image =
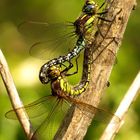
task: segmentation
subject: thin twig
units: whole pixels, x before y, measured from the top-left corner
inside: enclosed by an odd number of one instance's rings
[[[119,123],[115,123],[115,121],[114,117],[113,117],[103,133],[103,134],[100,139],[101,140],[109,140],[113,139],[113,138],[120,129],[123,124],[124,124],[124,120],[130,106],[134,101],[138,95],[139,94],[140,86],[140,72],[139,72],[136,77],[135,79],[128,90],[121,102],[115,114],[116,115],[120,118],[121,121]]]
[[[9,97],[13,108],[14,109],[18,119],[25,133],[29,140],[31,138],[32,134],[31,128],[31,124],[30,123],[27,115],[24,109],[23,108],[16,110],[16,108],[24,107],[23,106],[23,105],[21,101],[18,93],[16,88],[12,77],[9,70],[8,65],[4,56],[1,50],[0,51],[0,73],[2,78],[7,91]]]

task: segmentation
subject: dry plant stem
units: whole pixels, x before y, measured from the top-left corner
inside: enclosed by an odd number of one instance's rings
[[[115,19],[112,23],[104,21],[102,23],[100,27],[100,30],[103,35],[105,35],[108,29],[108,33],[104,41],[100,33],[96,36],[92,46],[92,51],[96,47],[100,46],[101,44],[101,48],[105,46],[110,43],[111,38],[109,37],[114,37],[116,41],[112,41],[108,47],[103,52],[91,66],[91,78],[88,89],[79,98],[79,100],[92,105],[94,106],[98,106],[102,96],[111,72],[115,59],[115,55],[117,52],[121,43],[123,36],[128,20],[129,17],[134,5],[136,4],[136,0],[114,0],[114,2],[113,3],[109,2],[111,3],[111,8],[109,8],[108,12],[105,17],[105,19],[109,19],[109,20],[115,17]],[[80,110],[76,108],[76,109],[72,106],[65,118],[62,125],[59,130],[55,137],[55,140],[61,140],[59,139],[66,140],[81,140],[83,139],[92,120],[92,119],[88,117],[80,111]],[[95,59],[97,55],[95,51],[93,54],[93,60]],[[90,116],[94,117],[94,113]],[[112,24],[111,26],[109,25]]]
[[[17,91],[12,77],[9,70],[8,65],[4,56],[1,50],[0,51],[0,73],[6,88],[8,94],[13,108],[14,109],[22,107],[23,105],[21,101]],[[17,117],[22,127],[28,138],[29,140],[32,134],[31,127],[31,126],[27,115],[25,111],[26,110],[21,109],[19,110],[15,110]]]
[[[115,126],[114,124],[114,120],[116,119],[112,118],[110,122],[106,128],[103,134],[100,139],[101,140],[109,140],[113,139],[116,134],[124,123],[124,120],[127,112],[130,106],[134,101],[138,95],[139,94],[140,86],[140,72],[139,72],[132,84],[128,90],[126,94],[120,104],[115,114],[119,117],[121,121],[119,123],[115,123]]]

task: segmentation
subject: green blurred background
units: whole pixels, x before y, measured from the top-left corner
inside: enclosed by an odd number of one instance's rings
[[[47,94],[50,94],[50,90],[49,86],[43,85],[39,82],[38,77],[38,72],[41,66],[45,61],[33,57],[29,55],[29,51],[30,45],[25,42],[21,34],[17,28],[19,24],[23,21],[33,20],[38,21],[49,21],[53,22],[74,21],[80,13],[84,0],[73,0],[69,1],[63,0],[19,0],[0,0],[0,46],[6,58],[8,63],[16,85],[22,99],[25,104],[26,104]],[[113,70],[110,79],[111,86],[106,90],[102,104],[107,106],[109,111],[114,111],[123,97],[139,70],[140,66],[140,15],[139,17],[140,9],[139,4],[134,11],[132,11],[122,44],[117,57],[118,61]],[[0,140],[22,140],[26,139],[18,121],[9,120],[5,118],[4,114],[11,108],[10,102],[6,92],[5,88],[1,79],[0,80]],[[118,134],[115,139],[118,140],[122,140],[126,139],[133,140],[140,140],[140,110],[139,108],[140,104],[138,101],[140,97],[138,97],[129,110],[125,123]],[[86,136],[84,140],[96,140],[101,133],[102,127],[96,127],[93,123],[90,127]],[[73,76],[69,79],[73,83],[77,83],[80,79],[82,68],[82,64],[80,64],[80,71],[78,74],[78,78]]]

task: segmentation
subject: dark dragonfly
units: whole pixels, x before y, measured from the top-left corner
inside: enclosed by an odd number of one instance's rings
[[[64,68],[62,68],[61,64],[57,65],[50,66],[48,69],[47,74],[50,80],[51,92],[52,90],[51,95],[45,96],[33,102],[32,103],[16,109],[16,111],[20,110],[21,109],[25,109],[29,117],[29,118],[33,125],[34,131],[35,131],[32,137],[32,140],[37,139],[35,138],[42,140],[52,140],[65,116],[69,108],[74,105],[75,107],[81,111],[83,115],[85,115],[90,118],[92,113],[92,115],[96,113],[96,120],[99,121],[106,121],[110,119],[110,118],[114,116],[115,115],[111,113],[104,110],[91,105],[83,102],[79,99],[74,97],[79,95],[82,93],[86,90],[89,83],[90,77],[90,71],[92,60],[91,53],[91,49],[89,48],[85,48],[85,54],[84,54],[87,59],[83,60],[87,62],[85,62],[84,69],[86,73],[86,78],[77,85],[75,86],[70,85],[68,81],[66,79],[67,77],[72,75],[78,73],[78,58],[77,56],[76,62],[76,66],[77,70],[74,72],[70,74],[69,71],[72,67],[73,65],[70,60],[69,62],[69,66],[67,66],[63,65]],[[14,111],[14,110],[12,110],[6,113],[6,117],[10,119],[16,119],[16,115]],[[115,117],[115,121],[117,124],[120,120],[116,115]]]
[[[84,5],[82,9],[82,12],[75,22],[71,23],[71,26],[67,26],[63,24],[50,24],[30,21],[31,22],[25,22],[21,24],[19,29],[24,31],[20,31],[22,32],[26,32],[25,34],[28,39],[28,35],[30,34],[34,37],[35,35],[35,40],[38,40],[39,42],[36,43],[31,47],[30,52],[31,55],[38,55],[44,58],[50,60],[42,66],[40,70],[39,77],[40,81],[44,84],[46,84],[51,80],[48,78],[47,71],[50,66],[61,64],[65,64],[63,63],[68,62],[73,58],[76,57],[87,45],[91,43],[91,38],[90,40],[91,33],[95,34],[98,29],[97,28],[96,24],[98,23],[99,19],[103,19],[101,16],[107,12],[105,11],[101,11],[100,13],[100,9],[103,7],[104,3],[100,6],[98,6],[98,4],[92,0],[87,0]],[[68,50],[70,46],[75,47],[65,55],[61,55],[68,51]],[[44,36],[43,39],[40,39],[40,34]],[[33,28],[33,32],[29,33],[29,32]],[[36,36],[37,32],[40,32],[38,36]],[[70,38],[75,35],[77,37]],[[63,49],[58,48],[59,45]],[[71,27],[73,31],[71,33]],[[41,43],[39,40],[42,40]],[[55,48],[56,45],[57,47]]]
[[[40,70],[39,77],[40,81],[44,84],[47,84],[50,80],[47,74],[48,68],[51,66],[66,63],[64,62],[69,62],[72,58],[78,55],[87,45],[92,43],[90,39],[92,33],[92,35],[96,33],[97,29],[96,23],[97,24],[99,20],[100,19],[104,19],[100,16],[106,13],[106,11],[100,12],[98,12],[102,7],[105,4],[103,3],[100,7],[92,0],[87,0],[85,4],[82,9],[82,13],[80,17],[73,23],[75,29],[74,33],[77,35],[78,39],[74,48],[66,55],[60,56],[49,61],[42,66]]]
[[[73,105],[81,111],[82,111],[83,115],[87,115],[85,116],[90,117],[96,113],[101,117],[97,117],[97,120],[104,120],[109,119],[113,116],[115,116],[111,113],[108,113],[108,112],[104,110],[83,102],[78,99],[74,98],[73,96],[79,95],[81,93],[87,88],[88,83],[82,84],[77,85],[79,86],[73,86],[68,83],[65,78],[70,75],[66,73],[71,69],[71,63],[70,61],[70,65],[63,70],[58,65],[56,66],[51,66],[48,71],[48,75],[51,80],[50,86],[51,85],[52,94],[41,98],[35,101],[30,104],[23,106],[25,107],[18,108],[15,110],[25,109],[29,117],[31,122],[34,122],[31,124],[39,123],[37,124],[39,125],[34,128],[35,131],[31,139],[33,140],[37,138],[37,139],[44,140],[52,140],[60,125],[63,120],[64,116],[65,116],[68,109]],[[16,119],[16,115],[14,110],[9,110],[11,111],[7,112],[5,116],[10,119]],[[116,115],[115,117],[116,119],[116,123],[118,123],[119,119]],[[77,61],[76,59],[76,64],[78,64]],[[87,75],[89,74],[88,72]]]
[[[39,126],[35,128],[35,132],[32,138],[33,139],[37,137],[39,137],[41,140],[46,139],[53,139],[53,137],[52,133],[55,134],[58,128],[58,126],[56,126],[52,123],[61,123],[67,110],[71,105],[75,105],[78,109],[83,110],[83,115],[87,113],[87,117],[91,117],[88,114],[94,114],[98,112],[99,112],[105,115],[101,115],[102,116],[106,116],[106,115],[112,117],[112,114],[110,114],[100,109],[88,104],[82,102],[72,97],[78,95],[85,91],[88,85],[89,80],[90,68],[91,60],[90,62],[90,58],[87,63],[87,79],[79,84],[78,86],[72,86],[67,82],[65,78],[68,76],[73,75],[67,73],[73,66],[72,62],[71,64],[71,59],[79,54],[81,50],[85,48],[87,43],[89,34],[91,34],[93,26],[95,29],[94,23],[95,25],[95,19],[98,20],[98,16],[100,17],[101,13],[98,13],[92,9],[97,8],[96,10],[100,9],[100,7],[95,7],[98,5],[93,1],[91,0],[86,2],[83,8],[83,11],[81,15],[73,24],[75,28],[75,33],[77,34],[78,38],[76,45],[76,46],[71,52],[64,56],[61,56],[55,59],[51,60],[42,66],[41,70],[40,71],[40,78],[41,82],[47,84],[50,80],[51,86],[52,94],[48,96],[43,97],[32,103],[23,107],[27,112],[28,115],[31,120],[36,119],[34,120],[39,119],[39,121],[35,121],[35,122],[39,122]],[[6,113],[6,118],[11,118],[15,119],[16,117],[14,110],[10,111]],[[31,51],[38,46],[39,46],[40,43],[36,43],[33,47],[32,45]],[[63,63],[66,61],[70,63],[68,67],[62,64]],[[61,67],[61,65],[65,67],[63,70]],[[120,119],[116,117],[116,122]],[[20,111],[21,108],[16,109]],[[77,61],[76,64],[78,64]],[[85,110],[86,113],[84,113]]]

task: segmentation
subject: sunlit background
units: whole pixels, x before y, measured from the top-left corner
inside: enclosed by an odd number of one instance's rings
[[[40,70],[41,65],[46,62],[38,57],[34,57],[29,54],[29,51],[32,44],[25,41],[24,37],[23,37],[21,32],[19,32],[18,27],[23,21],[35,21],[57,23],[67,22],[71,22],[75,20],[80,13],[84,0],[30,0],[0,0],[0,46],[6,58],[20,96],[25,104],[27,104],[47,94],[51,94],[51,91],[49,85],[45,86],[41,84],[38,78],[39,68]],[[117,57],[117,62],[113,70],[111,75],[110,80],[111,85],[106,91],[104,96],[103,103],[109,111],[115,111],[115,110],[134,79],[140,68],[140,15],[139,17],[140,9],[139,4],[134,11],[132,11],[122,44]],[[26,138],[21,127],[17,121],[11,120],[6,119],[4,115],[11,107],[11,105],[4,86],[2,81],[0,78],[0,140],[25,140]],[[139,104],[140,97],[138,97],[129,110],[126,119],[125,123],[117,135],[115,139],[118,140],[122,140],[126,139],[133,140],[140,140],[140,108],[139,110],[140,102]],[[100,129],[93,123],[89,129],[87,134],[85,140],[94,140],[98,139],[101,133]],[[78,64],[80,65],[80,71],[78,74],[78,78],[73,76],[70,79],[71,83],[78,83],[81,75],[82,68],[82,64]],[[61,48],[66,50],[69,51],[69,46],[64,46],[67,48]],[[43,33],[39,33],[41,37]],[[54,46],[54,51],[56,49]]]

